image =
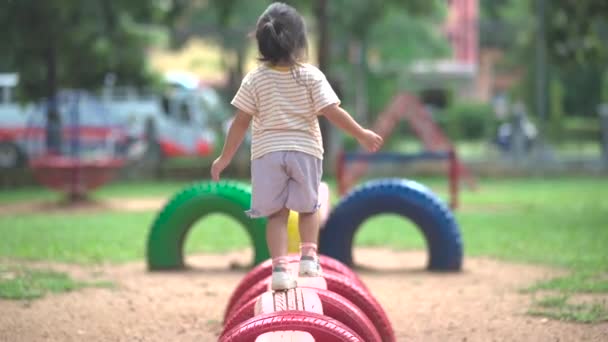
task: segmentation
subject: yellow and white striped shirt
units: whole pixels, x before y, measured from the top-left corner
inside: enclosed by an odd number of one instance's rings
[[[272,67],[265,65],[261,65],[246,75],[243,80],[240,88],[231,102],[235,107],[253,116],[251,159],[256,159],[270,152],[283,151],[300,151],[323,159],[322,139],[317,116],[322,108],[334,104],[340,104],[340,101],[323,73],[317,68],[309,64],[299,64],[289,68]]]

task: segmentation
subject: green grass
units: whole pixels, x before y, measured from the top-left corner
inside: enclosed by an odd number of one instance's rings
[[[151,182],[116,182],[107,185],[95,192],[91,195],[93,199],[99,199],[121,197],[135,197],[139,198],[144,197],[163,197],[170,196],[187,184],[186,182],[170,181],[161,181]],[[63,201],[62,196],[57,193],[41,187],[28,187],[16,190],[4,190],[0,191],[0,204],[6,204],[30,201]]]
[[[40,270],[21,268],[0,268],[0,298],[26,300],[39,298],[50,292],[55,293],[68,292],[80,289],[86,287],[112,287],[112,284],[107,282],[88,282],[76,281],[70,278],[67,274],[48,270]]]
[[[608,189],[608,180],[590,179],[563,179],[550,181],[536,180],[480,181],[478,191],[464,190],[462,198],[462,208],[455,213],[462,232],[466,256],[488,256],[511,261],[538,263],[581,270],[600,270],[608,265],[608,204],[604,194]],[[360,245],[383,245],[398,249],[424,248],[424,242],[414,226],[406,219],[389,214],[370,219],[359,231],[354,241]],[[445,187],[431,181],[432,187],[440,191]]]
[[[554,180],[511,180],[499,181],[481,180],[477,191],[464,191],[462,197],[463,209],[455,212],[462,231],[466,256],[489,256],[507,260],[562,266],[581,271],[597,271],[608,264],[608,202],[605,198],[605,192],[608,188],[608,180],[567,178]],[[36,213],[28,215],[0,215],[0,256],[41,260],[55,260],[71,262],[119,262],[143,258],[147,233],[156,212],[105,212],[101,213]],[[424,248],[424,242],[416,228],[404,218],[388,215],[380,215],[366,222],[354,239],[357,245],[372,246],[386,246],[398,249]],[[244,231],[228,218],[213,215],[201,222],[201,229],[196,228],[188,245],[192,251],[222,252],[247,246],[249,242]],[[97,193],[100,198],[115,197],[170,196],[183,187],[185,183],[169,182],[165,183],[119,183],[110,185]],[[15,192],[3,191],[0,198],[20,201],[33,195],[24,190]],[[445,184],[436,178],[420,181],[437,190],[440,196],[445,197]],[[219,227],[230,226],[225,236]]]
[[[567,295],[558,295],[556,296],[549,296],[545,297],[542,299],[535,302],[535,305],[541,308],[549,309],[554,308],[558,308],[562,307],[567,304],[567,302],[569,298]]]
[[[524,292],[534,292],[546,290],[557,290],[564,294],[569,293],[608,293],[608,273],[583,271],[578,271],[567,276],[554,278],[549,280],[539,282],[524,290]]]
[[[60,195],[44,188],[38,187],[28,187],[24,188],[15,190],[4,190],[0,191],[0,204],[7,204],[30,201],[36,200],[37,201],[60,201]]]
[[[181,189],[189,183],[174,181],[158,181],[154,182],[131,182],[113,183],[106,186],[97,191],[94,196],[99,198],[122,197],[159,197],[170,196]]]
[[[569,302],[570,298],[566,295],[559,295],[555,296],[548,296],[534,303],[533,308],[528,311],[530,315],[547,317],[558,320],[573,321],[583,323],[594,323],[604,321],[608,321],[608,307],[605,302],[600,302],[573,304]]]
[[[147,234],[157,213],[151,212],[106,212],[102,213],[52,214],[40,214],[8,216],[0,216],[0,236],[7,237],[0,240],[0,257],[33,260],[43,260],[80,263],[124,262],[144,259]],[[193,229],[187,241],[186,252],[200,252],[219,253],[247,247],[249,243],[247,235],[233,219],[219,215],[212,215],[200,221]]]
[[[455,213],[462,231],[466,256],[489,256],[507,260],[562,266],[581,271],[597,271],[608,264],[608,204],[604,197],[608,187],[608,180],[567,178],[554,180],[513,180],[499,181],[481,180],[477,191],[464,191],[462,197],[463,208]],[[28,215],[0,215],[0,256],[42,260],[57,260],[71,262],[94,262],[135,260],[143,257],[146,236],[156,212],[105,212],[101,213],[36,213]],[[398,249],[424,248],[424,242],[416,228],[404,218],[388,215],[381,215],[371,219],[360,229],[355,241],[357,245],[372,246],[386,246]],[[200,229],[195,229],[189,245],[193,251],[221,252],[247,246],[248,242],[246,234],[236,223],[222,216],[212,216],[203,221]],[[186,184],[178,182],[158,183],[119,183],[108,186],[95,195],[101,198],[118,197],[170,196]],[[33,197],[33,192],[24,191],[2,191],[0,199],[18,201]],[[445,198],[445,184],[437,179],[421,180]],[[227,230],[228,234],[216,239],[219,228],[227,225],[234,228]]]

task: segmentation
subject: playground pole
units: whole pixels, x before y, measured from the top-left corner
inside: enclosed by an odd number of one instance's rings
[[[317,57],[319,69],[332,80],[331,73],[329,69],[330,65],[329,61],[330,53],[329,9],[327,0],[316,0],[314,3],[314,10],[318,31],[318,36],[317,40],[318,48]],[[328,174],[332,171],[329,167],[334,156],[334,150],[332,143],[332,127],[328,120],[323,116],[319,116],[319,122],[323,143],[323,148],[327,157],[330,162],[324,164],[324,172]],[[332,82],[332,87],[337,88],[335,82]]]
[[[456,210],[458,208],[459,204],[458,194],[459,190],[460,174],[456,154],[454,149],[450,149],[449,154],[449,180],[450,196],[451,200],[450,202],[450,206],[452,210]]]

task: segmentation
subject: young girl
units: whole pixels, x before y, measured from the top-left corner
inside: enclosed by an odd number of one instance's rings
[[[283,3],[272,3],[258,19],[255,33],[259,51],[261,64],[245,76],[240,88],[231,103],[238,109],[228,132],[222,153],[214,162],[211,169],[212,180],[218,181],[221,173],[229,164],[247,132],[249,125],[253,121],[251,157],[252,197],[251,210],[247,213],[252,217],[267,217],[267,241],[273,265],[271,286],[272,290],[284,290],[296,287],[296,281],[287,270],[288,241],[286,227],[290,209],[299,213],[300,251],[299,276],[321,276],[321,270],[317,255],[317,244],[319,231],[318,206],[318,191],[321,179],[323,154],[322,141],[317,115],[324,115],[330,122],[356,138],[363,147],[371,152],[377,151],[383,143],[382,138],[373,132],[363,128],[345,111],[340,107],[340,101],[322,72],[314,66],[300,62],[307,49],[306,29],[303,19],[295,9]]]

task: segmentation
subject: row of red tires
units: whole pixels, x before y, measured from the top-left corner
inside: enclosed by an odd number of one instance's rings
[[[320,259],[327,289],[314,289],[322,304],[323,315],[310,312],[290,310],[258,315],[254,313],[256,303],[260,295],[268,290],[272,265],[270,260],[263,262],[250,271],[235,288],[226,308],[224,318],[224,328],[219,341],[255,341],[259,335],[273,331],[303,331],[308,333],[317,341],[329,342],[336,341],[393,342],[395,337],[391,324],[384,310],[357,275],[348,267],[335,259],[322,255]],[[298,256],[294,255],[292,260],[296,261]]]

